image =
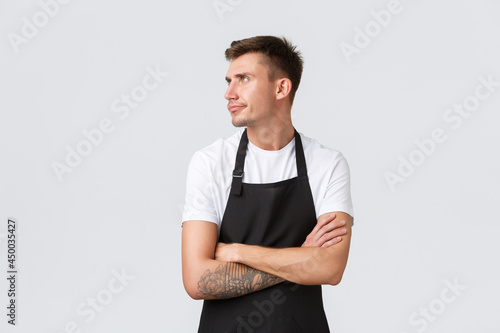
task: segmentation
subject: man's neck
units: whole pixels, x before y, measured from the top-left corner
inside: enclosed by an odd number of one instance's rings
[[[255,126],[247,127],[247,133],[249,141],[256,146],[262,149],[267,150],[274,151],[279,150],[286,146],[294,137],[294,128],[290,120],[288,121],[275,123],[265,127],[259,126]]]

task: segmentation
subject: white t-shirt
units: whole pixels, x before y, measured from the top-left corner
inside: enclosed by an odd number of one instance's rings
[[[212,222],[217,224],[219,231],[230,192],[237,149],[244,129],[242,127],[238,132],[227,138],[219,139],[212,144],[194,154],[190,162],[187,174],[185,203],[182,221],[197,220]],[[317,217],[325,213],[336,211],[342,211],[353,217],[353,210],[350,192],[350,177],[348,164],[343,155],[339,152],[321,145],[317,141],[299,133],[301,137],[305,156],[307,171]],[[279,151],[271,151],[260,149],[249,141],[244,166],[243,183],[254,183],[259,184],[283,181],[297,176],[295,153],[295,138]]]

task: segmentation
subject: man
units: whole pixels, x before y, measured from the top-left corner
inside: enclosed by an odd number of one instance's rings
[[[321,284],[337,285],[340,281],[347,263],[351,235],[352,211],[348,165],[341,153],[323,146],[294,130],[291,119],[291,106],[301,78],[303,63],[300,53],[285,39],[269,36],[258,36],[233,42],[225,54],[227,60],[231,61],[226,77],[228,87],[225,94],[233,125],[242,128],[229,138],[221,139],[194,154],[188,170],[186,200],[183,216],[182,247],[183,282],[187,292],[193,299],[204,299],[198,332],[262,332],[283,333],[306,332],[323,333],[329,330],[322,302]]]

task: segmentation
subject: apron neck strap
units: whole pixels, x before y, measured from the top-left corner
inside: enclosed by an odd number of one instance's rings
[[[308,179],[304,152],[300,135],[294,128],[295,136],[295,151],[298,176],[299,179]]]
[[[233,171],[233,177],[231,189],[231,194],[236,195],[240,195],[241,191],[244,165],[248,143],[247,129],[245,129],[242,135],[237,152],[236,157],[235,167]],[[308,179],[307,171],[302,143],[299,133],[294,129],[296,161],[298,177],[300,179]]]
[[[245,129],[242,135],[237,152],[236,158],[235,167],[233,171],[233,178],[231,188],[231,194],[236,195],[241,195],[242,180],[243,176],[244,164],[248,142],[247,129]]]

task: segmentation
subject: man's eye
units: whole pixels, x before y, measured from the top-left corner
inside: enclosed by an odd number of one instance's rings
[[[242,77],[242,82],[248,82],[249,80],[249,78],[247,77]]]

